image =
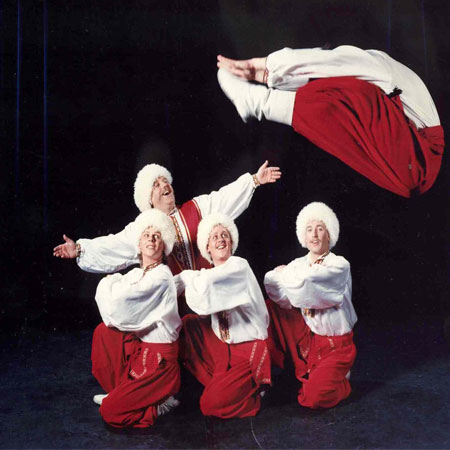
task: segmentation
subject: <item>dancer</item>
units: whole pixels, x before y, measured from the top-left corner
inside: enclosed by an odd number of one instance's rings
[[[103,322],[94,331],[92,350],[92,372],[107,394],[94,396],[94,402],[100,404],[100,413],[107,424],[117,428],[130,427],[142,428],[153,425],[157,417],[167,413],[180,403],[172,396],[178,392],[180,385],[180,377],[178,361],[178,334],[181,327],[181,322],[177,309],[176,289],[171,272],[164,262],[163,251],[167,258],[172,250],[175,238],[175,231],[171,220],[162,212],[157,209],[143,212],[135,222],[135,245],[141,261],[141,267],[133,269],[124,275],[119,274],[109,275],[102,279],[97,288],[96,299]]]
[[[197,271],[185,270],[174,278],[179,289],[185,289],[186,299],[191,309],[202,316],[188,315],[183,318],[184,335],[182,339],[180,354],[183,364],[205,387],[200,400],[201,411],[206,416],[215,416],[221,418],[240,418],[256,415],[260,408],[262,391],[266,385],[271,383],[270,360],[266,343],[269,318],[261,290],[247,261],[233,255],[238,245],[238,230],[232,219],[222,214],[216,213],[205,217],[199,225],[198,236],[198,246],[203,257],[213,264],[214,268]]]
[[[275,182],[282,176],[279,167],[268,167],[267,160],[254,175],[244,174],[235,181],[208,195],[200,195],[178,207],[176,206],[171,173],[165,168],[156,164],[148,164],[139,172],[135,182],[134,201],[141,212],[154,208],[160,210],[169,215],[173,222],[176,230],[176,239],[173,252],[168,258],[168,265],[174,275],[186,269],[196,269],[212,267],[200,254],[196,246],[198,225],[203,216],[220,211],[235,219],[248,207],[257,186]],[[65,243],[54,248],[54,256],[64,258],[76,258],[79,268],[89,272],[111,273],[138,263],[134,240],[136,221],[129,224],[119,233],[92,239],[80,239],[76,242],[64,235]],[[180,314],[185,313],[185,303],[180,300]]]
[[[296,378],[303,383],[298,394],[299,405],[312,408],[331,408],[350,395],[351,390],[349,381],[350,371],[356,356],[352,330],[357,318],[351,300],[352,287],[350,265],[346,259],[329,252],[339,238],[339,222],[333,211],[323,203],[313,202],[302,209],[297,218],[297,235],[301,245],[309,250],[308,255],[294,260],[286,266],[280,266],[267,273],[264,280],[265,287],[271,301],[267,302],[272,322],[270,335],[271,353],[274,362],[283,367],[284,355],[289,355],[294,363]]]
[[[263,118],[292,126],[294,130],[327,152],[335,156],[379,186],[401,196],[408,197],[426,192],[434,183],[440,168],[444,146],[444,137],[438,114],[430,94],[421,79],[410,69],[381,51],[360,49],[352,46],[341,46],[331,50],[317,48],[295,50],[288,48],[272,53],[268,57],[237,61],[218,55],[218,77],[221,88],[234,104],[245,123],[250,117]],[[247,81],[256,81],[264,85],[251,84]]]

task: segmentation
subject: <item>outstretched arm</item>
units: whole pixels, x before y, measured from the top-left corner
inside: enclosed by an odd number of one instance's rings
[[[77,247],[75,242],[64,234],[63,233],[63,238],[65,242],[65,243],[59,245],[53,249],[53,255],[56,257],[67,259],[73,259],[77,257]]]
[[[279,167],[268,167],[268,160],[264,163],[253,176],[248,173],[243,175],[233,182],[223,187],[217,191],[214,191],[209,194],[198,196],[194,198],[201,212],[203,217],[214,212],[221,212],[235,219],[248,207],[256,187],[263,184],[276,182],[281,176],[281,172]]]
[[[63,237],[66,242],[54,248],[53,253],[56,257],[71,259],[77,258],[77,264],[84,271],[96,273],[110,273],[115,272],[138,262],[135,239],[134,222],[130,222],[121,232],[91,239],[78,239],[77,244],[65,235]]]
[[[217,67],[222,68],[230,72],[237,77],[250,81],[256,81],[260,83],[266,83],[266,77],[265,73],[266,65],[266,57],[260,58],[254,58],[246,60],[235,60],[219,55],[217,57]]]

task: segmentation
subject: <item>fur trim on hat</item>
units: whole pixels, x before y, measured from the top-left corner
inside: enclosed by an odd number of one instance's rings
[[[306,228],[309,221],[314,220],[319,220],[324,223],[329,233],[330,239],[330,249],[336,245],[339,237],[340,226],[336,215],[331,208],[330,208],[325,204],[321,202],[312,202],[303,208],[297,216],[296,225],[296,230],[298,239],[302,246],[302,247],[307,248],[305,234],[306,236]]]
[[[172,175],[166,168],[157,164],[148,164],[140,170],[135,181],[134,188],[134,200],[136,205],[141,212],[152,208],[151,201],[151,194],[155,180],[160,177],[165,177],[172,185]]]
[[[145,229],[152,227],[161,233],[162,239],[165,245],[164,250],[165,255],[168,256],[172,251],[175,240],[175,229],[172,221],[168,216],[158,209],[152,209],[142,212],[137,218],[135,222],[136,225],[135,230],[135,240],[137,249],[137,253],[139,253],[139,244],[141,236]]]
[[[232,244],[232,254],[234,254],[238,246],[239,236],[238,230],[233,220],[229,217],[220,213],[212,213],[201,220],[201,221],[198,227],[197,240],[197,244],[201,254],[204,258],[212,264],[213,262],[211,256],[207,250],[208,241],[211,232],[216,225],[221,225],[228,229],[231,236]]]

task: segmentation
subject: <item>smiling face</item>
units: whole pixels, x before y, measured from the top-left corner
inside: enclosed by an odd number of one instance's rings
[[[307,222],[305,237],[307,249],[315,256],[320,256],[329,251],[329,247],[330,241],[329,233],[325,225],[322,221],[316,220],[311,220]]]
[[[215,267],[222,264],[228,260],[232,253],[232,241],[231,236],[227,228],[220,224],[215,226],[214,226],[209,236],[207,247],[207,250],[210,254]]]
[[[161,260],[163,255],[164,247],[164,243],[162,239],[161,233],[154,228],[150,226],[145,229],[142,234],[139,243],[139,250],[141,254],[142,258],[142,264],[144,268],[148,265]]]
[[[153,207],[162,211],[168,215],[175,207],[175,198],[174,191],[172,187],[167,178],[163,177],[158,177],[155,181],[153,185],[150,200]]]

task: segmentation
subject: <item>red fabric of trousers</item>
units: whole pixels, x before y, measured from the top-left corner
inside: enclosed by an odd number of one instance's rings
[[[180,377],[178,361],[178,343],[160,344],[142,342],[130,333],[124,333],[101,324],[95,330],[92,349],[93,374],[109,395],[104,399],[99,411],[106,422],[115,427],[126,427],[130,426],[138,428],[152,426],[157,416],[157,406],[170,396],[178,392],[180,385]]]
[[[292,121],[293,128],[316,145],[337,158],[379,186],[404,197],[409,197],[414,193],[423,193],[432,186],[439,172],[444,148],[444,135],[441,125],[418,130],[404,114],[402,104],[398,95],[391,98],[375,85],[352,77],[334,77],[314,80],[297,90]]]
[[[298,402],[303,406],[315,409],[322,408],[329,408],[335,406],[350,395],[351,391],[350,384],[346,376],[352,367],[356,356],[356,348],[353,342],[353,334],[352,332],[342,336],[321,336],[314,334],[312,338],[310,351],[308,357],[308,379],[304,380],[298,394]]]
[[[356,349],[353,342],[353,332],[342,336],[320,336],[312,333],[306,324],[299,308],[284,309],[268,299],[267,304],[271,320],[269,339],[269,346],[271,354],[275,355],[274,359],[279,361],[280,367],[284,367],[284,356],[289,355],[293,361],[296,378],[303,383],[298,395],[298,402],[305,407],[316,408],[327,408],[335,406],[341,401],[349,396],[351,390],[349,381],[345,377],[353,365],[356,355]]]
[[[237,418],[253,416],[257,414],[260,408],[261,401],[259,393],[261,384],[271,384],[270,371],[270,359],[267,347],[266,341],[258,340],[235,344],[227,344],[218,339],[211,328],[210,317],[204,318],[194,315],[188,315],[183,318],[183,326],[184,332],[181,344],[180,356],[185,366],[205,387],[204,391],[200,399],[200,407],[203,414],[207,416],[215,416],[221,418]]]
[[[311,331],[305,322],[300,310],[296,308],[288,309],[281,308],[271,300],[267,300],[266,305],[268,309],[270,317],[269,335],[268,344],[272,362],[280,368],[284,368],[285,356],[289,355],[294,365],[296,378],[301,380],[307,371],[307,359],[311,344]]]

